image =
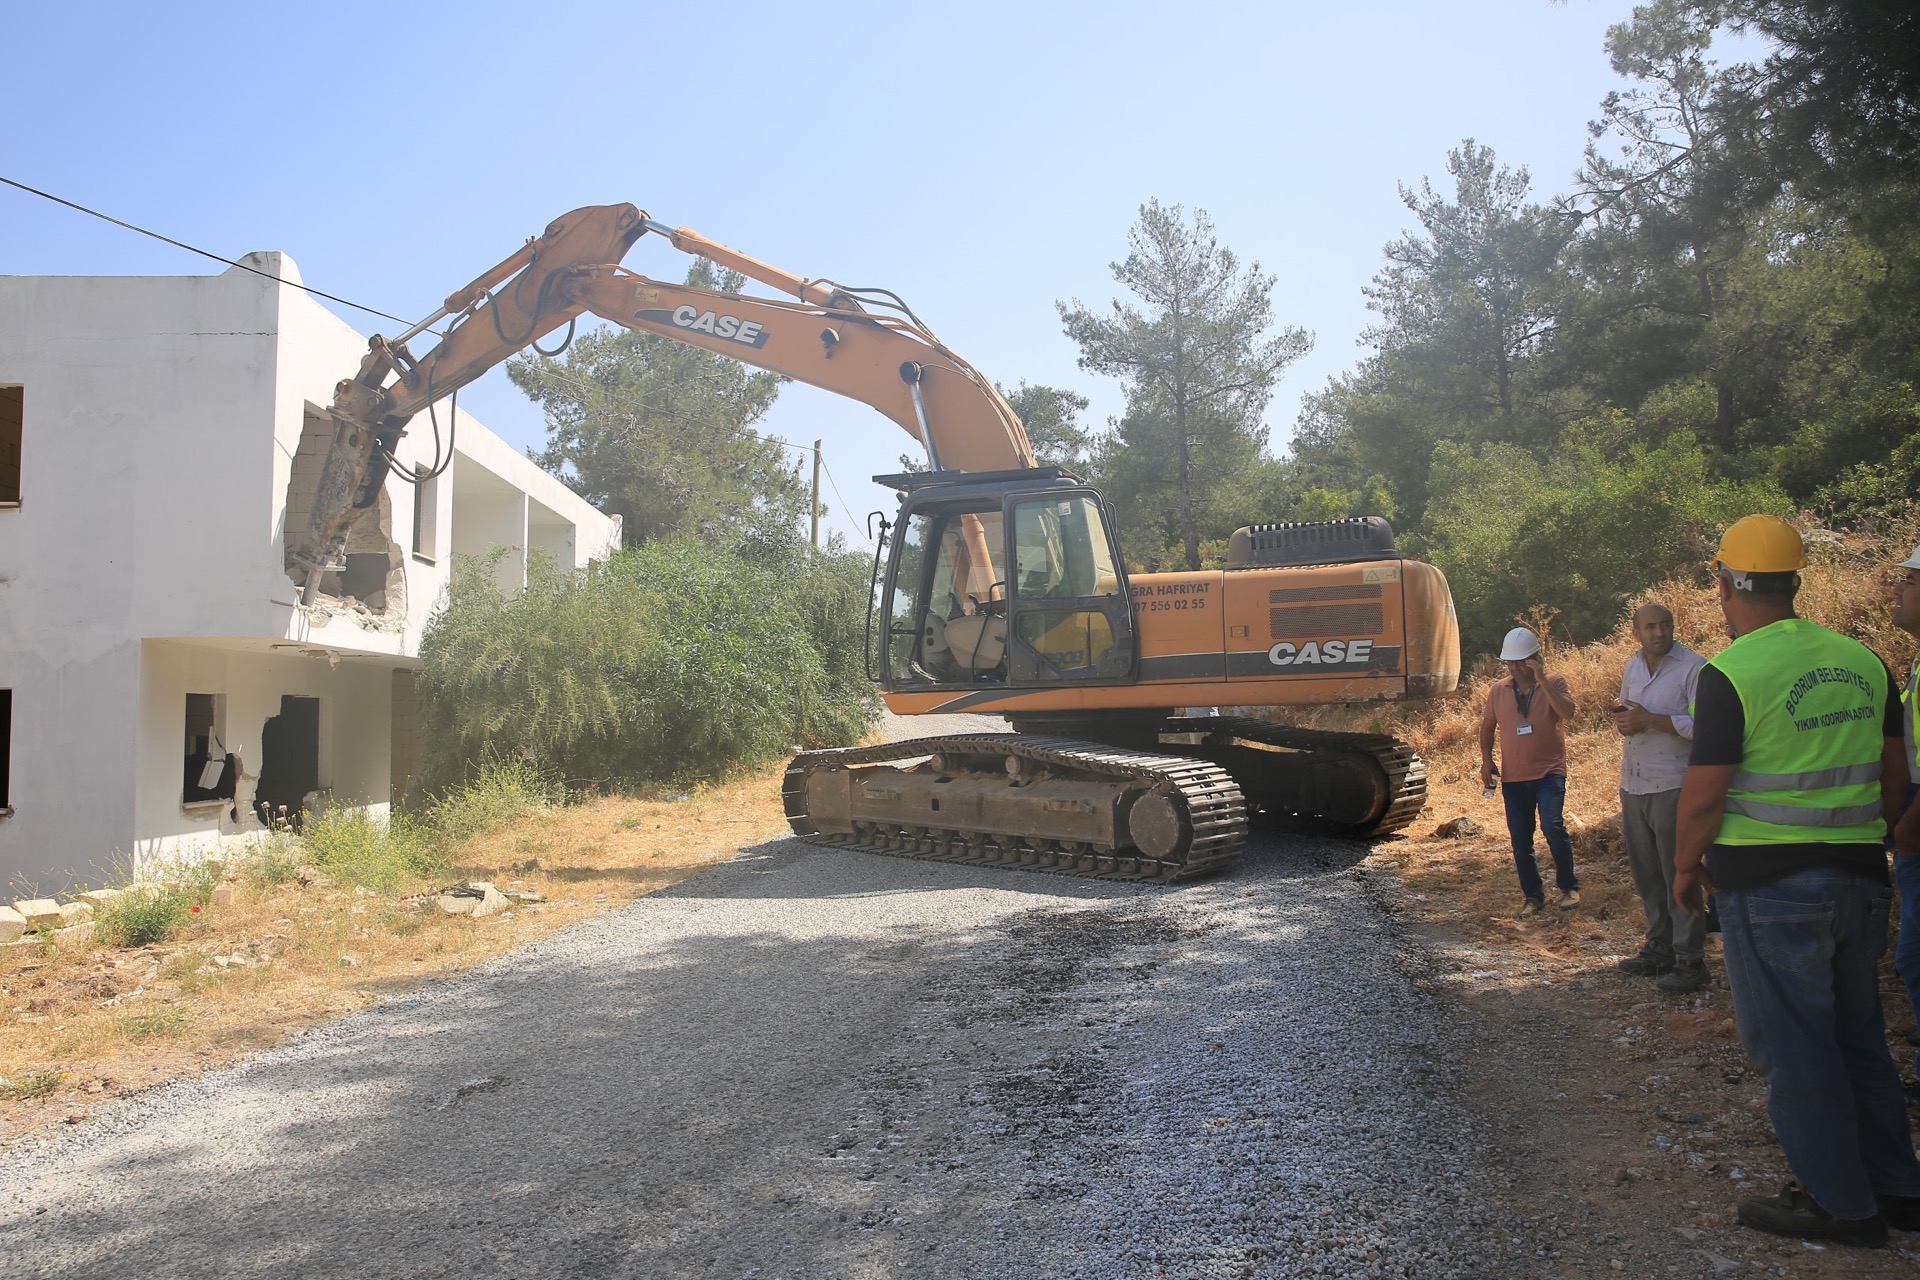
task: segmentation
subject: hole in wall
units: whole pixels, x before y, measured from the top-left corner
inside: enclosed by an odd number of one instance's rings
[[[319,596],[350,605],[344,612],[369,629],[403,625],[406,611],[404,553],[393,537],[393,513],[390,493],[383,487],[373,508],[364,511],[348,533],[344,570],[322,574]],[[300,441],[294,456],[286,494],[284,527],[285,571],[296,587],[304,587],[308,569],[301,557],[308,554],[312,519],[325,461],[338,427],[334,420],[310,403],[306,408]]]

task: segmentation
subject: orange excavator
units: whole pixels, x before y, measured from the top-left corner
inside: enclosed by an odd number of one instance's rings
[[[900,509],[881,540],[869,618],[869,670],[896,714],[973,712],[1006,717],[1012,730],[800,753],[785,772],[785,808],[794,831],[815,841],[913,857],[1170,881],[1222,867],[1241,851],[1251,814],[1364,837],[1407,825],[1425,803],[1426,766],[1405,743],[1383,735],[1309,730],[1248,716],[1182,714],[1186,707],[1286,708],[1438,697],[1458,685],[1459,634],[1447,582],[1434,566],[1401,557],[1382,518],[1247,526],[1233,534],[1224,570],[1129,575],[1104,498],[1064,469],[1038,465],[1021,421],[988,379],[948,348],[892,293],[792,275],[623,204],[578,209],[447,300],[438,312],[396,339],[373,338],[357,375],[338,384],[331,412],[337,425],[312,523],[296,555],[309,566],[309,594],[383,484],[398,439],[414,416],[511,355],[588,315],[727,356],[865,402],[923,444],[930,469],[876,479],[900,492]],[[617,264],[647,232],[792,298],[753,296],[649,279]],[[439,343],[416,360],[407,344],[445,321]]]

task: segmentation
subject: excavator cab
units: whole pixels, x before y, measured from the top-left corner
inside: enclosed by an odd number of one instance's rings
[[[1135,675],[1138,651],[1124,568],[1104,502],[1096,492],[1057,467],[995,473],[928,472],[875,478],[902,492],[902,506],[891,540],[886,587],[878,606],[884,623],[876,662],[878,681],[889,692],[992,686],[1019,687],[1125,683]]]

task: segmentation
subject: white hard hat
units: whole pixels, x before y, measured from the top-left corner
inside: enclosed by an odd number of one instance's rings
[[[1516,627],[1509,631],[1504,639],[1500,655],[1501,661],[1517,661],[1536,656],[1540,651],[1540,643],[1534,632],[1525,627]]]
[[[1909,569],[1920,569],[1920,547],[1916,547],[1914,553],[1906,560],[1899,563],[1897,567]]]

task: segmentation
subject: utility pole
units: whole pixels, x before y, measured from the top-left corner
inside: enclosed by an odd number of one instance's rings
[[[819,546],[820,486],[822,466],[822,439],[815,439],[813,450],[811,528],[811,546],[817,552]]]

